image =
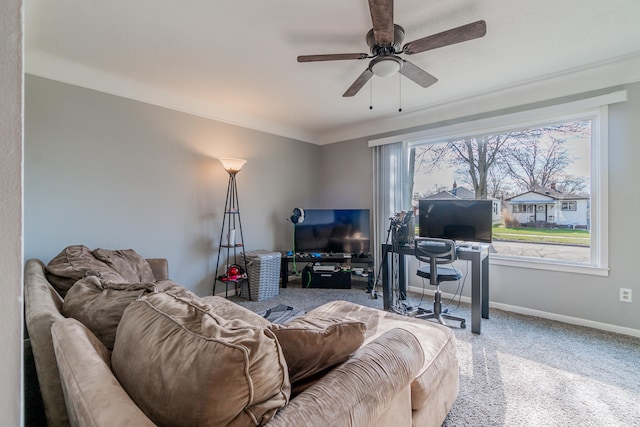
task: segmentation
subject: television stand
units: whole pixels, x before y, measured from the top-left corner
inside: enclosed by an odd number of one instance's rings
[[[302,272],[302,287],[307,288],[343,289],[351,289],[351,271],[317,271],[312,267],[306,266]]]
[[[328,253],[304,253],[295,255],[295,262],[312,263],[329,263],[357,265],[359,264],[366,265],[368,273],[368,281],[367,288],[372,290],[374,281],[374,268],[373,257],[369,254]],[[294,261],[294,255],[290,255],[283,253],[281,257],[281,284],[282,288],[286,288],[288,283],[288,278],[289,264]]]

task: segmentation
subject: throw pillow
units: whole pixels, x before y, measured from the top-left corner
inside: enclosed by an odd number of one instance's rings
[[[128,283],[151,282],[155,280],[153,272],[147,260],[132,249],[115,250],[101,249],[96,249],[91,253],[98,259],[119,273]]]
[[[269,329],[249,325],[238,319],[228,322],[212,313],[212,308],[197,299],[181,297],[172,291],[151,294],[131,303],[125,311],[118,328],[112,358],[113,371],[125,390],[146,415],[158,425],[210,426],[243,425],[263,425],[270,421],[278,410],[288,403],[290,387],[286,364],[277,340]]]
[[[84,324],[109,350],[113,349],[117,327],[126,308],[129,304],[144,295],[157,291],[155,283],[129,283],[115,284],[102,281],[97,277],[87,277],[76,282],[68,291],[63,302],[63,312],[66,317],[74,318]]]
[[[283,325],[273,324],[269,327],[275,334],[282,348],[289,372],[291,383],[297,382],[344,361],[363,344],[366,328],[364,323],[355,321],[344,321],[340,319],[320,318],[304,315],[293,320]]]
[[[117,283],[121,283],[125,282],[124,278],[113,269],[104,263],[95,258],[89,249],[82,245],[71,245],[62,250],[59,254],[54,257],[45,268],[45,274],[47,279],[60,294],[64,298],[68,290],[74,285],[76,281],[88,276],[95,276],[107,281]]]

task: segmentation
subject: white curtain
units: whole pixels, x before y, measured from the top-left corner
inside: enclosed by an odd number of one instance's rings
[[[372,147],[373,151],[373,228],[373,252],[377,268],[381,260],[381,244],[385,242],[391,217],[401,211],[409,211],[411,207],[411,186],[408,170],[408,157],[405,143],[399,142],[390,144],[380,145]]]

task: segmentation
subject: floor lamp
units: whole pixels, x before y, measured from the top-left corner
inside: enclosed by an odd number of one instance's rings
[[[230,158],[221,158],[219,159],[229,176],[222,227],[220,237],[220,246],[216,265],[213,295],[215,291],[216,280],[225,283],[225,297],[228,297],[228,286],[230,282],[234,284],[237,294],[237,286],[239,281],[248,280],[247,273],[247,263],[244,248],[244,242],[237,191],[236,176],[246,162],[244,159]],[[220,265],[220,260],[223,249],[226,249],[226,265],[224,274],[217,276]],[[251,290],[247,283],[249,298],[251,298]],[[237,231],[239,231],[239,240],[237,240]],[[241,250],[240,254],[237,253],[240,248]]]

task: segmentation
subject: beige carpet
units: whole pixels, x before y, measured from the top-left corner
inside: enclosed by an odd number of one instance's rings
[[[481,335],[472,334],[469,329],[454,329],[458,344],[458,355],[460,363],[460,393],[443,426],[640,426],[640,339],[492,309],[488,320],[483,318]],[[303,289],[295,279],[287,289],[280,289],[280,295],[263,301],[252,302],[235,297],[231,299],[256,312],[283,304],[307,311],[330,300],[341,299],[382,309],[382,299],[371,299],[364,291],[366,285],[358,281],[351,290]],[[470,320],[469,306],[452,303],[450,307],[454,313]],[[410,295],[410,304],[418,305],[421,296]],[[426,297],[421,306],[428,308],[432,301]]]

